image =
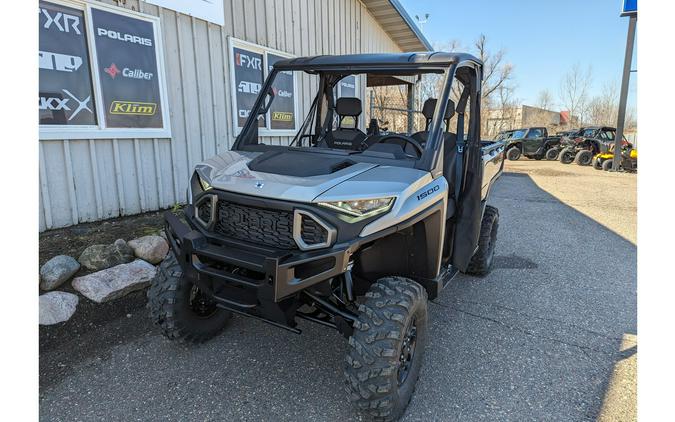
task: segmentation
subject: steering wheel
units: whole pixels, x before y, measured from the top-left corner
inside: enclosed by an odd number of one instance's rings
[[[418,154],[418,158],[423,155],[424,149],[419,142],[418,142],[413,138],[408,136],[397,134],[389,134],[385,135],[374,143],[372,144],[374,145],[380,143],[384,143],[389,140],[396,139],[404,140],[403,141],[412,145],[415,149]],[[368,145],[364,142],[361,146],[367,148],[373,145],[369,145]]]

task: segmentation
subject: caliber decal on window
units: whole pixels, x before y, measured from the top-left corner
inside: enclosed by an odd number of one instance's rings
[[[44,125],[69,126],[97,125],[86,33],[83,11],[47,2],[39,2],[39,91],[38,96],[39,124]]]
[[[156,44],[152,22],[98,9],[92,9],[92,19],[102,97],[105,111],[105,120],[108,127],[121,128],[159,128],[163,127],[159,81],[156,76],[158,72],[156,53]]]
[[[292,72],[288,71],[283,71],[278,73],[272,87],[275,97],[270,109],[271,122],[270,123],[270,129],[275,130],[290,130],[295,128],[295,99],[293,95],[294,89],[294,77]],[[273,66],[276,62],[286,58],[268,52],[267,57],[268,72],[271,72]]]
[[[238,127],[243,127],[248,117],[262,86],[263,80],[263,70],[262,66],[263,56],[262,54],[240,48],[233,48],[233,53],[232,62],[234,71],[235,85],[236,92],[235,97],[237,113],[237,123]],[[266,126],[265,116],[261,116],[258,121],[258,127],[264,127]]]

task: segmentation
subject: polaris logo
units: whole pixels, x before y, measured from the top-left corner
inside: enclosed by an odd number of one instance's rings
[[[49,29],[53,26],[61,32],[71,33],[71,31],[78,35],[82,35],[79,28],[80,22],[80,17],[60,12],[56,12],[52,17],[49,10],[41,8],[39,13],[41,12],[45,16],[46,20],[42,27],[45,29]]]
[[[261,84],[253,82],[243,81],[241,81],[238,86],[237,90],[239,92],[253,94],[257,94],[260,92],[261,88]]]
[[[78,70],[83,63],[82,57],[43,51],[39,51],[39,69],[52,70],[67,72],[73,72]]]
[[[440,189],[440,185],[435,185],[435,186],[429,189],[428,190],[417,195],[417,200],[421,200],[431,195]]]
[[[68,118],[69,121],[78,115],[82,110],[86,110],[92,113],[92,111],[89,107],[88,104],[90,100],[90,95],[82,101],[69,91],[65,89],[61,90],[71,98],[48,97],[42,96],[39,97],[39,110],[62,111],[60,110],[71,111],[69,104],[71,100],[77,103],[77,106],[73,112]]]
[[[235,53],[235,64],[238,66],[258,70],[262,70],[261,66],[262,62],[261,58],[255,57],[240,53]]]
[[[104,36],[109,38],[115,40],[137,44],[150,47],[153,45],[151,39],[138,36],[134,35],[111,30],[103,28],[97,28],[97,36]]]

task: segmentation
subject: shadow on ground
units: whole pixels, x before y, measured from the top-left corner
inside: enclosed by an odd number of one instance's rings
[[[619,349],[624,333],[636,334],[636,246],[541,190],[527,175],[505,173],[494,189],[490,202],[500,209],[500,226],[495,270],[485,278],[458,276],[430,306],[430,335],[422,374],[404,421],[524,420],[571,421],[596,420],[615,364],[625,356]],[[71,339],[67,323],[58,328],[60,335],[40,350],[40,400],[42,420],[134,419],[139,420],[221,420],[279,421],[312,420],[360,420],[345,401],[341,374],[346,345],[338,333],[301,321],[301,337],[250,319],[236,317],[221,336],[201,346],[189,347],[168,342],[148,323],[141,299],[137,299],[137,307],[109,322],[82,327],[78,337]]]

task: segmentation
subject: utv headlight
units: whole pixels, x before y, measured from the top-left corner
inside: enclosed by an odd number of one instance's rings
[[[395,197],[384,197],[386,198],[367,199],[361,200],[345,201],[323,202],[318,203],[318,205],[335,210],[356,217],[363,218],[372,216],[386,212],[391,208],[394,202]]]

